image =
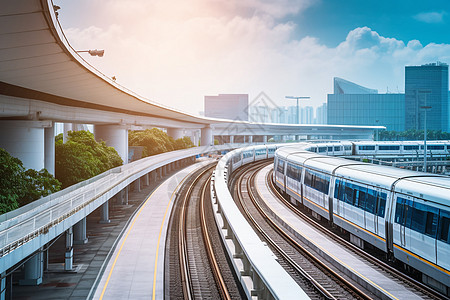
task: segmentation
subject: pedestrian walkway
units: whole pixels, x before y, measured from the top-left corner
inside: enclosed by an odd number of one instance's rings
[[[175,174],[159,186],[146,200],[126,229],[125,233],[121,238],[103,274],[95,291],[93,299],[164,299],[164,252],[168,220],[173,204],[176,193],[188,175],[212,162],[206,161],[188,167]]]

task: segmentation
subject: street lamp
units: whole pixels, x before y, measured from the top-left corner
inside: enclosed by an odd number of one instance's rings
[[[92,56],[96,56],[103,57],[104,53],[104,50],[100,50],[94,49],[96,50],[85,50],[75,51],[79,53],[85,52],[89,53]]]
[[[424,164],[423,169],[424,167],[424,172],[427,172],[427,147],[426,143],[427,139],[427,110],[431,109],[432,108],[431,106],[427,106],[427,94],[429,94],[432,92],[428,90],[429,91],[417,91],[420,93],[424,94],[425,96],[424,106],[420,106],[421,109],[425,110],[424,119]]]
[[[295,99],[297,100],[296,104],[297,112],[297,124],[299,124],[299,99],[310,99],[310,97],[293,96],[287,96],[284,98],[289,99]]]

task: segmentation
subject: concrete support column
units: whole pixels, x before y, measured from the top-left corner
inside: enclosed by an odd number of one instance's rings
[[[230,137],[230,143],[233,144],[234,142],[234,137],[232,134]]]
[[[135,180],[134,183],[134,189],[136,192],[140,192],[141,190],[140,178],[139,178]]]
[[[64,270],[67,271],[71,271],[73,268],[73,234],[72,227],[70,227],[66,232],[65,236],[66,240],[65,262],[64,266]]]
[[[213,145],[213,135],[212,128],[209,126],[206,127],[201,129],[201,146],[209,146]]]
[[[167,128],[167,134],[172,137],[172,138],[176,140],[176,139],[183,138],[184,136],[184,131],[183,129],[175,128]]]
[[[109,214],[109,200],[102,204],[101,209],[101,218],[99,222],[99,223],[103,224],[108,223],[110,223]]]
[[[251,135],[249,136],[248,137],[248,143],[251,143],[249,144],[253,143],[253,136]]]
[[[122,204],[124,205],[128,205],[129,195],[129,186],[127,186],[121,191],[122,195]]]
[[[86,217],[80,220],[80,221],[73,226],[73,234],[74,244],[85,244],[89,241],[88,240],[86,232],[87,225],[86,224]]]
[[[267,135],[264,135],[263,138],[263,142],[266,143],[267,143],[268,140]]]
[[[48,127],[44,129],[44,149],[45,153],[44,162],[44,166],[50,174],[55,175],[55,127],[53,126],[53,122],[52,127]]]
[[[68,139],[68,132],[73,130],[73,124],[71,123],[64,123],[63,126],[63,142],[66,143]]]
[[[150,185],[150,175],[148,172],[145,176],[145,185],[148,186]]]
[[[114,147],[122,159],[124,164],[128,164],[128,129],[126,126],[116,125],[94,125],[94,133],[96,141],[104,140],[108,146]]]
[[[34,256],[25,263],[24,268],[25,266],[24,279],[19,280],[19,285],[38,285],[42,283],[43,269],[43,253],[41,252],[37,252],[39,253],[34,254]]]
[[[45,167],[45,162],[44,129],[53,126],[51,121],[6,121],[0,121],[0,148],[4,148],[10,155],[19,159],[23,162],[23,164],[26,169],[30,168],[38,171]]]

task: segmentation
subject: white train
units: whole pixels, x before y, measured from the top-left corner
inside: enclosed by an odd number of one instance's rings
[[[423,173],[377,165],[368,164],[336,157],[329,157],[320,154],[339,155],[348,155],[348,151],[357,154],[365,153],[408,154],[414,151],[423,151],[423,143],[417,142],[360,142],[356,143],[334,143],[283,147],[275,152],[274,179],[278,188],[290,196],[291,202],[297,205],[302,204],[318,215],[351,233],[353,241],[361,245],[369,243],[407,265],[423,273],[423,281],[449,295],[450,287],[450,177]],[[427,145],[428,150],[445,153],[450,149],[450,142],[433,142]]]

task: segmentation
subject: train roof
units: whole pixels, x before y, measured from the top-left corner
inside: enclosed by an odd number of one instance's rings
[[[425,177],[417,177],[409,178],[401,180],[396,184],[395,189],[398,192],[407,195],[427,200],[450,208],[450,177],[446,176],[442,176],[430,174]]]

